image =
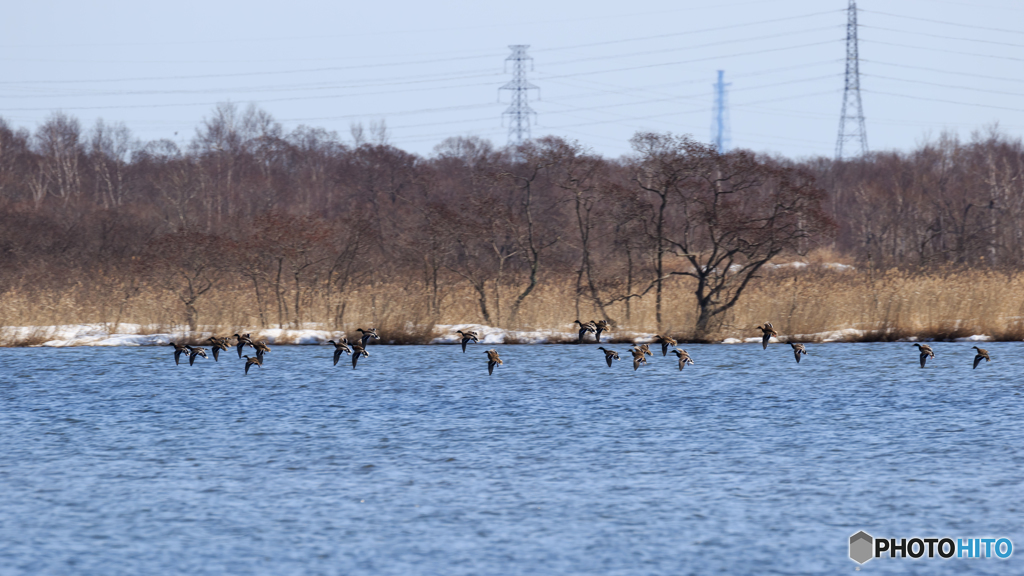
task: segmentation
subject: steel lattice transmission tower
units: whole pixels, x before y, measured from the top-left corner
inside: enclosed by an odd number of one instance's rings
[[[727,150],[729,146],[729,133],[728,118],[726,104],[726,88],[732,84],[723,82],[724,74],[724,70],[718,70],[718,80],[713,86],[715,89],[715,97],[713,110],[712,129],[712,142],[719,153],[724,154]]]
[[[836,149],[836,159],[842,159],[844,155],[844,145],[848,142],[859,142],[860,154],[866,154],[868,150],[865,123],[862,104],[859,80],[859,65],[857,31],[857,10],[855,0],[850,0],[848,8],[848,22],[847,27],[845,84]]]
[[[526,62],[530,61],[532,66],[532,57],[527,56],[526,51],[530,45],[509,45],[512,52],[505,62],[513,61],[513,79],[498,90],[508,90],[512,92],[510,105],[503,114],[503,118],[509,116],[509,143],[520,144],[526,139],[530,139],[530,115],[536,116],[536,112],[531,109],[528,103],[528,90],[540,88],[528,82],[526,78]]]

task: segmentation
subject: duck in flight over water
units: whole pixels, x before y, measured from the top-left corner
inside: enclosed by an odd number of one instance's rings
[[[196,356],[201,356],[208,359],[207,353],[205,348],[201,347],[194,347],[187,345],[185,345],[189,352],[189,363],[191,367],[194,363]]]
[[[620,360],[618,353],[615,351],[606,349],[603,347],[599,347],[598,349],[603,351],[605,355],[606,360],[608,367],[612,367],[613,360]]]
[[[991,360],[988,352],[984,349],[979,348],[976,346],[971,347],[977,351],[973,363],[973,367],[975,370],[983,358],[987,362]]]
[[[694,365],[694,362],[685,350],[675,349],[674,348],[673,352],[679,359],[679,370],[682,371],[686,364]]]
[[[355,369],[360,356],[366,357],[370,356],[363,346],[357,343],[352,343],[352,350],[351,354],[352,368]]]
[[[645,365],[647,364],[645,356],[650,352],[645,352],[642,348],[638,347],[634,347],[630,349],[630,351],[633,357],[633,367],[635,372],[641,364]]]
[[[763,327],[758,325],[757,328],[762,331],[762,341],[763,349],[766,349],[770,339],[773,336],[778,336],[778,333],[774,329],[770,322],[766,322]]]
[[[357,329],[361,334],[361,343],[363,348],[366,347],[368,342],[371,338],[376,340],[380,340],[380,339],[375,328],[370,328],[369,330]]]
[[[169,345],[175,347],[174,353],[174,357],[176,365],[179,365],[180,357],[183,352],[187,353],[188,346],[185,344],[177,344],[173,342],[170,342]]]
[[[920,352],[920,367],[923,368],[925,367],[926,361],[929,357],[934,359],[935,355],[932,349],[929,345],[914,344],[914,346],[918,347]]]
[[[662,349],[663,353],[663,357],[667,356],[668,348],[677,346],[677,341],[671,337],[659,335],[656,335],[655,342],[661,344]]]
[[[242,353],[244,346],[249,345],[247,346],[253,347],[253,345],[249,334],[240,335],[236,333],[232,337],[236,338],[237,342],[236,346],[239,358],[243,358]]]
[[[247,375],[249,369],[252,365],[256,365],[257,367],[261,368],[262,364],[261,360],[256,357],[250,357],[247,355],[243,357],[246,359],[245,370],[245,375]]]
[[[479,342],[477,333],[473,331],[467,331],[457,330],[457,333],[461,335],[461,342],[462,350],[465,354],[466,350],[467,343],[471,341],[475,343]]]
[[[336,342],[330,339],[327,343],[331,344],[335,346],[333,357],[333,364],[336,366],[340,357],[342,353],[347,353],[351,354],[352,352],[348,345],[347,338],[342,338],[342,342]]]
[[[804,344],[800,343],[791,343],[795,357],[797,363],[800,363],[801,358],[801,354],[806,355],[807,353]]]
[[[489,375],[493,374],[494,367],[497,365],[504,365],[496,349],[490,349],[485,352],[488,358],[488,371]]]
[[[582,343],[584,337],[587,332],[596,333],[596,327],[593,322],[583,323],[578,319],[573,322],[580,326],[579,331],[578,339],[578,343]]]

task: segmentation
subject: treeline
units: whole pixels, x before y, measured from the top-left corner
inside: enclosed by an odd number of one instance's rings
[[[947,137],[908,153],[877,153],[852,161],[782,159],[738,151],[723,155],[689,138],[640,133],[632,139],[634,154],[616,159],[599,157],[578,143],[548,137],[512,150],[475,138],[449,138],[427,158],[391,146],[382,125],[343,141],[336,133],[304,126],[288,133],[263,110],[220,105],[184,149],[169,140],[141,142],[124,126],[99,123],[87,130],[73,117],[58,112],[32,133],[0,120],[0,295],[8,305],[3,324],[31,321],[39,313],[18,315],[14,301],[42,308],[59,320],[64,306],[88,309],[82,316],[112,323],[153,320],[153,305],[192,327],[211,321],[211,309],[231,305],[237,310],[229,321],[261,326],[297,326],[311,321],[342,327],[355,306],[382,306],[404,298],[410,322],[435,322],[445,318],[507,326],[529,324],[522,310],[547,294],[569,294],[552,308],[571,320],[593,312],[617,322],[631,323],[640,301],[653,305],[654,324],[662,326],[667,286],[686,285],[698,335],[718,327],[772,259],[798,258],[821,248],[868,269],[926,267],[949,264],[1018,269],[1024,262],[1024,155],[1020,142],[992,132],[966,143]]]

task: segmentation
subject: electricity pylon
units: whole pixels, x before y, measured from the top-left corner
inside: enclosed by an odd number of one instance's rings
[[[715,96],[713,112],[712,129],[712,142],[719,154],[723,154],[727,151],[729,144],[729,133],[725,92],[726,88],[732,84],[723,82],[724,70],[718,70],[718,80],[713,86],[715,89]]]
[[[508,90],[512,92],[511,103],[507,110],[503,113],[503,117],[509,117],[509,144],[521,144],[525,138],[530,139],[530,115],[536,116],[536,112],[531,109],[528,103],[528,90],[539,88],[527,81],[525,64],[528,60],[532,62],[532,57],[526,56],[526,51],[529,45],[509,45],[513,52],[505,61],[513,61],[513,79],[498,90]]]
[[[847,27],[845,84],[836,149],[836,160],[842,159],[844,155],[844,143],[849,142],[859,142],[860,154],[866,154],[868,150],[865,123],[862,104],[859,80],[859,65],[857,31],[857,12],[855,0],[850,0],[848,8],[848,22]]]

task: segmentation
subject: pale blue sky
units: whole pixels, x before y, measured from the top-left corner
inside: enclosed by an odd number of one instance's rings
[[[509,139],[500,119],[509,95],[498,101],[498,88],[512,78],[504,63],[510,44],[528,44],[535,63],[528,79],[542,89],[530,99],[538,117],[532,135],[556,134],[575,139],[610,157],[626,153],[630,136],[638,130],[671,131],[710,140],[715,70],[726,70],[732,145],[796,157],[834,154],[842,94],[845,48],[846,1],[687,1],[443,3],[411,2],[243,2],[208,0],[158,4],[135,2],[27,2],[7,7],[0,32],[0,115],[16,126],[34,128],[57,109],[78,117],[88,129],[97,118],[126,124],[139,138],[187,141],[217,102],[256,103],[289,129],[304,124],[335,130],[347,139],[351,123],[386,120],[393,145],[424,155],[448,135],[479,135],[502,145]],[[1024,132],[1024,7],[1020,0],[866,0],[859,2],[863,101],[870,149],[908,149],[949,129],[966,136],[997,121],[1005,132],[1019,138]]]

